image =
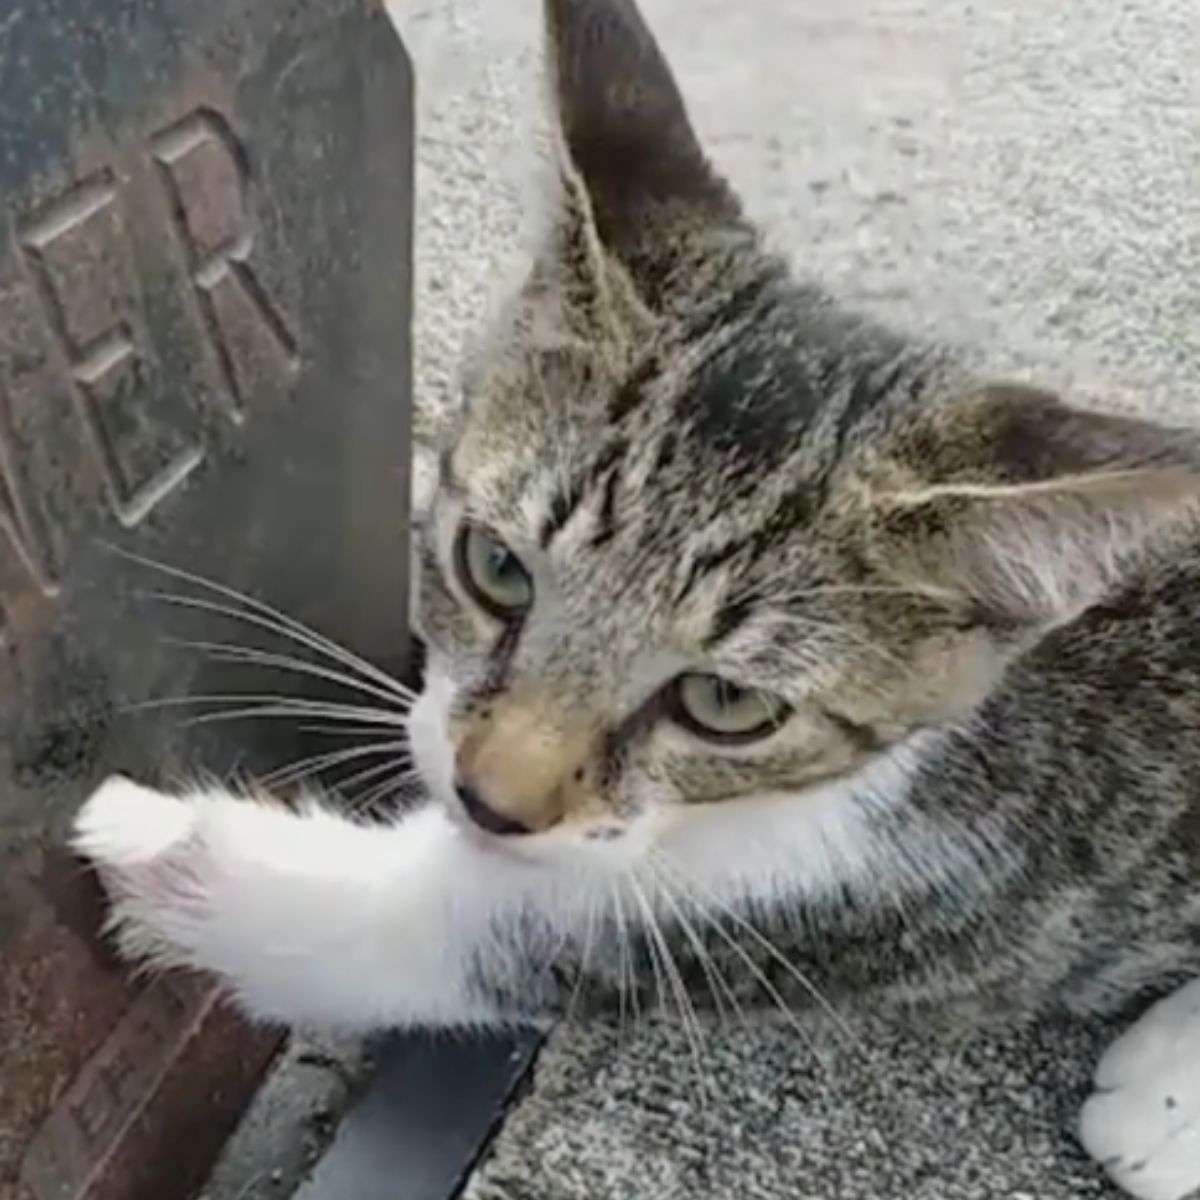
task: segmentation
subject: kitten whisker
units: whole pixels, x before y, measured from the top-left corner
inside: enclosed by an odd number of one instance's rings
[[[407,718],[403,713],[366,706],[345,704],[267,693],[227,693],[164,697],[135,703],[126,707],[126,712],[208,704],[241,704],[243,708],[202,714],[192,719],[192,723],[204,723],[215,720],[233,719],[244,715],[315,717],[352,722],[363,722],[376,728],[407,729]]]
[[[395,726],[390,723],[379,726],[369,724],[357,725],[335,724],[328,725],[314,724],[297,725],[298,732],[330,736],[346,737],[351,736],[366,738],[391,739],[395,737]]]
[[[405,754],[400,754],[384,763],[362,768],[356,772],[342,779],[337,780],[332,786],[338,793],[346,793],[350,790],[376,778],[380,774],[389,770],[395,772],[391,783],[409,782],[420,778],[419,773]],[[397,743],[397,748],[403,750],[407,748],[405,743]]]
[[[224,615],[255,624],[310,647],[397,694],[411,698],[415,693],[388,673],[325,635],[267,603],[227,585],[204,576],[125,549],[110,543],[104,543],[109,551],[128,561],[233,601],[242,607],[234,609],[225,608]],[[202,603],[196,599],[169,593],[158,593],[159,598],[169,602],[178,602],[193,599],[197,608]]]
[[[305,757],[266,773],[259,778],[260,784],[268,788],[288,786],[333,767],[370,755],[389,753],[397,749],[404,750],[408,744],[403,741],[394,739],[387,742],[378,742],[330,751]]]
[[[708,909],[688,889],[686,881],[677,878],[677,882],[694,907],[696,913],[704,922],[736,955],[788,1023],[804,1042],[815,1059],[827,1073],[832,1074],[832,1069],[828,1061],[818,1048],[811,1030],[804,1025],[775,985],[742,945]],[[659,867],[665,870],[666,864],[660,860]]]
[[[139,593],[145,598],[176,607],[225,617],[266,631],[288,639],[320,654],[383,688],[395,699],[410,702],[416,693],[395,678],[331,640],[287,618],[277,619],[271,609],[269,614],[253,609],[244,609],[185,594],[160,591],[148,591]]]
[[[723,1024],[727,1021],[724,1003],[729,1002],[744,1027],[748,1027],[746,1015],[734,991],[712,957],[699,934],[689,920],[668,886],[665,878],[659,873],[656,883],[681,930],[691,946],[712,993],[716,1009]]]
[[[704,1038],[697,1013],[688,993],[686,985],[650,901],[634,876],[630,874],[628,879],[643,916],[652,944],[657,944],[661,957],[662,967],[679,1013],[680,1023],[691,1053],[702,1098],[704,1094],[705,1075],[703,1070],[702,1047]]]
[[[332,709],[323,713],[313,709],[297,709],[290,705],[256,705],[238,709],[206,713],[190,717],[180,723],[187,727],[247,719],[265,719],[284,718],[293,719],[300,716],[323,715],[333,721],[340,719],[359,720],[360,716],[356,714],[340,717]],[[381,722],[381,727],[386,723]]]
[[[307,660],[253,646],[219,642],[167,639],[168,644],[203,652],[213,661],[253,665],[284,670],[328,680],[348,689],[368,695],[393,705],[399,700],[407,707],[411,701],[392,690],[386,690],[338,670]]]
[[[626,877],[636,909],[640,912],[643,924],[646,928],[646,939],[645,943],[654,983],[654,1005],[665,1013],[668,1009],[664,984],[659,961],[657,944],[649,934],[648,924],[646,920],[646,901],[639,888],[633,875],[629,873]]]
[[[620,889],[620,879],[615,879],[610,886],[610,896],[612,903],[618,958],[617,988],[618,994],[618,1041],[623,1044],[627,1011],[627,1005],[630,1000],[637,1005],[636,987],[631,966],[631,948],[629,942],[629,936]]]
[[[912,598],[928,598],[935,593],[929,590],[900,585],[876,585],[833,584],[811,586],[796,592],[788,592],[794,599],[803,599],[827,596],[855,596],[888,595]],[[784,570],[768,577],[763,581],[768,584],[778,581],[786,583],[792,582],[791,576]],[[947,596],[952,594],[947,591]]]
[[[418,772],[409,768],[387,778],[357,796],[351,798],[351,804],[355,810],[360,811],[371,808],[395,797],[404,796],[411,787],[423,783]],[[382,767],[360,773],[349,780],[341,782],[338,787],[357,786],[384,772]],[[389,770],[395,769],[395,764],[385,764]]]
[[[768,938],[751,922],[742,917],[726,902],[698,885],[692,884],[695,890],[747,935],[785,971],[817,1005],[833,1023],[838,1032],[857,1050],[865,1053],[866,1048],[856,1033],[819,988]],[[654,854],[653,858],[661,870],[672,871],[662,854]],[[681,887],[688,882],[678,875],[672,876]]]
[[[576,972],[575,982],[569,998],[564,1017],[565,1023],[570,1024],[573,1018],[575,1007],[579,999],[593,947],[594,928],[597,915],[598,901],[594,892],[589,895],[588,909],[583,946]]]

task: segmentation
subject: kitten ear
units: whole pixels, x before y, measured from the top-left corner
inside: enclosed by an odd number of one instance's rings
[[[730,189],[711,167],[698,142],[673,75],[633,0],[545,0],[547,52],[553,100],[569,165],[583,189],[599,239],[651,294],[691,231],[739,221],[740,205]]]
[[[922,586],[967,606],[986,623],[1046,627],[1065,622],[1104,598],[1122,580],[1134,559],[1200,513],[1200,437],[1197,432],[1073,408],[1046,394],[1022,388],[994,387],[949,419],[934,440],[922,441],[928,458],[922,477],[938,481],[884,496],[884,540],[903,550],[894,561],[910,585]]]

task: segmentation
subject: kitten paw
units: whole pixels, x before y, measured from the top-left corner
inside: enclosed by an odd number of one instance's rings
[[[196,806],[182,799],[150,789],[117,775],[105,781],[77,814],[71,837],[72,849],[95,868],[109,894],[112,906],[107,925],[125,958],[166,963],[179,960],[176,950],[182,932],[196,921],[203,907],[202,854]]]
[[[1139,1200],[1189,1200],[1200,1195],[1200,980],[1196,980],[1154,1006],[1106,1051],[1095,1073],[1095,1091],[1082,1110],[1079,1135],[1084,1146],[1121,1188]]]
[[[185,801],[139,785],[121,776],[111,776],[93,793],[76,817],[71,840],[74,850],[100,869],[116,872],[150,863],[186,841],[194,826],[194,810]]]

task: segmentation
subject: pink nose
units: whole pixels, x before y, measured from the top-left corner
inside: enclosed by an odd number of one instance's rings
[[[459,801],[465,812],[476,825],[490,833],[502,836],[524,835],[532,832],[526,825],[498,812],[489,806],[475,787],[464,783],[456,783],[455,790]]]

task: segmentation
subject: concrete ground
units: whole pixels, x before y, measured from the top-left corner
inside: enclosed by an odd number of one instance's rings
[[[1200,4],[1184,0],[641,0],[674,63],[710,151],[797,265],[852,301],[901,325],[963,344],[993,365],[1113,406],[1200,418]],[[678,1032],[660,1027],[622,1036],[609,1027],[555,1036],[542,1057],[536,1080],[470,1184],[469,1200],[754,1198],[864,1200],[1064,1200],[1113,1194],[1073,1145],[1070,1126],[1106,1030],[1078,1024],[947,1047],[915,1035],[872,1039],[866,1051],[830,1045],[823,1069],[786,1033],[766,1028],[715,1033],[704,1058],[703,1084]],[[391,0],[416,64],[419,90],[417,391],[425,430],[452,404],[459,351],[520,234],[528,130],[537,92],[537,0]],[[292,1059],[271,1109],[211,1195],[271,1195],[245,1178],[270,1179],[276,1152],[291,1174],[314,1113],[338,1102],[336,1080]]]
[[[712,154],[797,264],[851,300],[901,325],[962,343],[990,363],[1112,406],[1200,416],[1200,4],[1182,0],[641,0],[667,50]],[[705,1061],[706,1098],[679,1033],[655,1028],[623,1039],[607,1028],[557,1036],[543,1056],[536,1080],[469,1188],[470,1200],[765,1198],[956,1200],[997,1197],[1063,1200],[1112,1194],[1074,1145],[1070,1129],[1104,1030],[1079,1026],[988,1039],[952,1050],[912,1037],[876,1040],[866,1054],[835,1046],[826,1072],[786,1032],[731,1030],[715,1037]],[[417,379],[426,421],[451,402],[458,349],[519,233],[529,109],[536,99],[536,0],[400,0],[396,12],[416,62],[420,88]]]

